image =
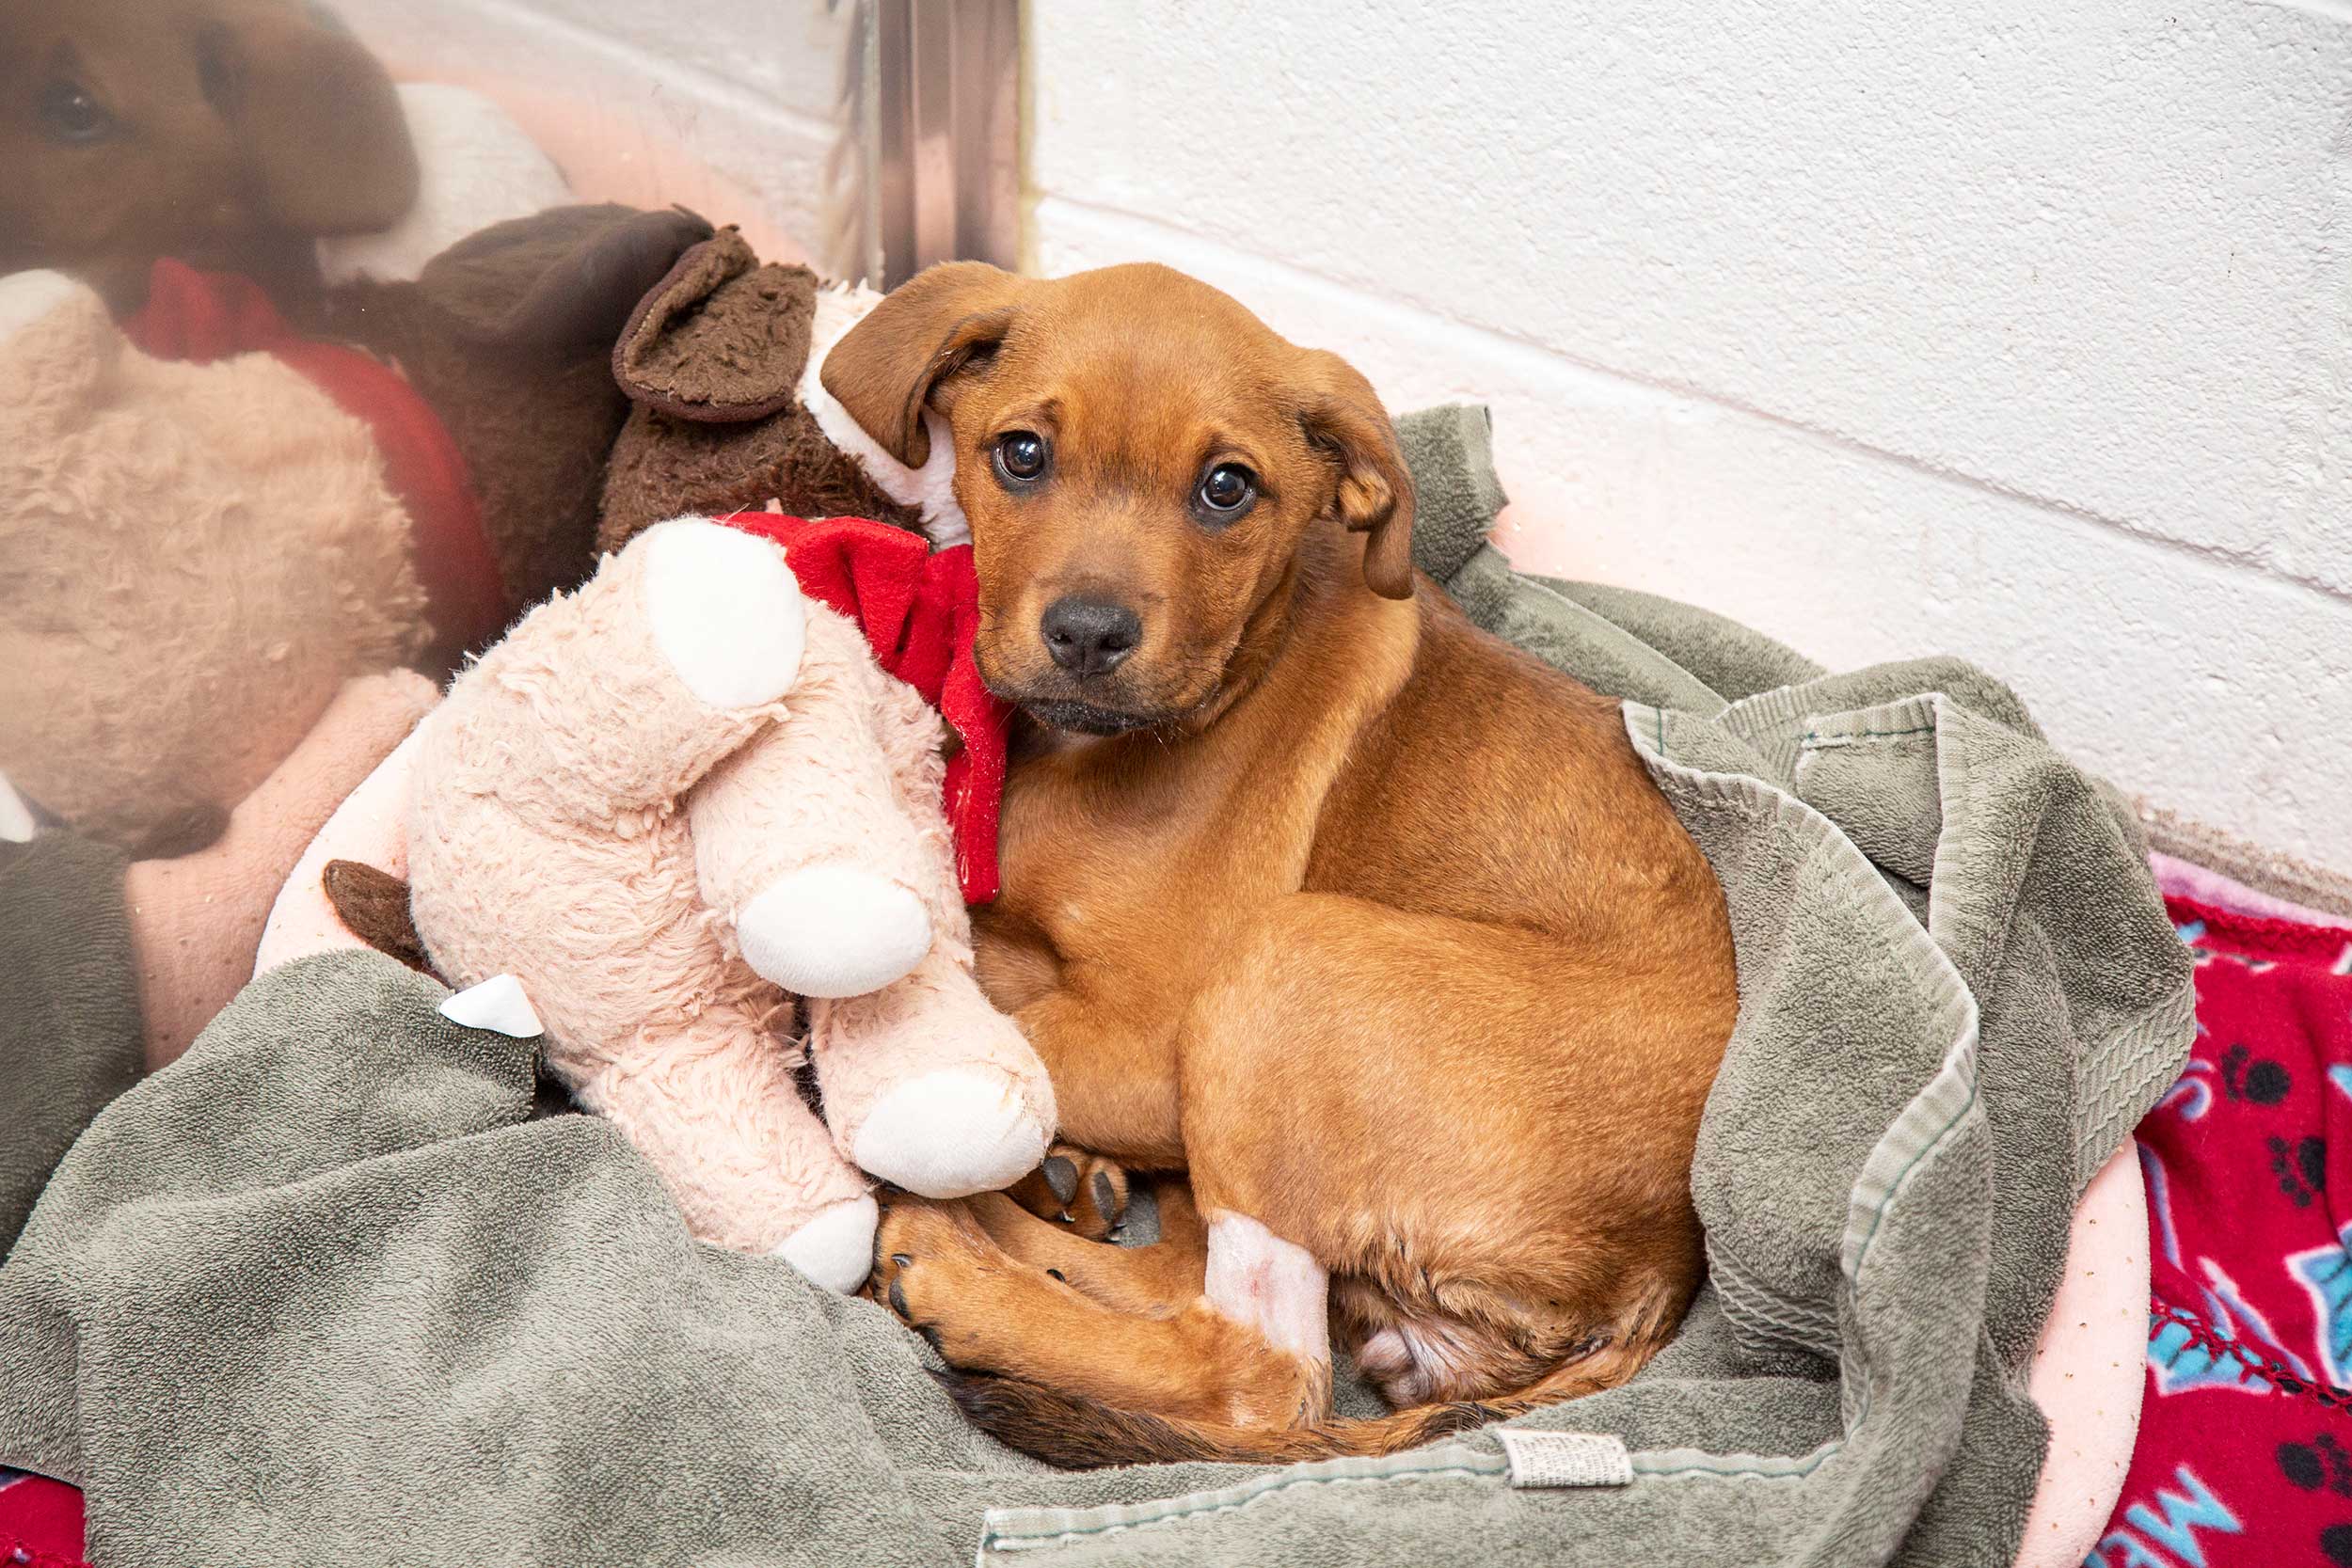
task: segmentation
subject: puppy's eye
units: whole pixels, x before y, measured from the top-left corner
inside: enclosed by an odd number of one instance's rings
[[[1048,466],[1049,451],[1044,438],[1032,431],[1013,431],[1001,436],[994,445],[994,462],[1000,475],[1008,483],[1021,484],[1032,483],[1043,475]]]
[[[1196,510],[1205,520],[1220,523],[1231,523],[1248,508],[1259,494],[1255,477],[1248,467],[1229,463],[1216,466],[1201,480],[1195,496]]]
[[[70,145],[83,145],[104,139],[117,128],[115,119],[84,87],[69,80],[59,79],[45,86],[38,100],[38,113],[44,134],[53,141]]]

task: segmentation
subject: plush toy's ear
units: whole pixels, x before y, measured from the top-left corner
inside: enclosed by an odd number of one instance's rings
[[[739,232],[730,227],[688,252],[637,305],[612,351],[614,379],[633,401],[684,420],[739,423],[761,420],[794,404],[810,346],[816,301],[817,277],[803,266],[761,265]]]
[[[487,347],[548,353],[603,352],[612,344],[644,293],[668,272],[682,253],[711,236],[709,223],[685,209],[647,212],[616,204],[561,208],[491,227],[453,246],[426,265],[417,281],[431,300],[451,314],[467,339]]]
[[[241,137],[264,209],[278,226],[306,237],[367,232],[388,229],[409,211],[419,190],[419,166],[399,98],[382,64],[339,24],[328,25],[317,8],[234,0],[197,34],[198,71],[205,90]]]
[[[819,372],[822,386],[878,445],[909,468],[922,468],[930,453],[924,412],[939,384],[1000,344],[1013,325],[1029,281],[985,263],[966,261],[934,265],[886,296],[833,347]]]
[[[1368,533],[1363,561],[1364,578],[1375,593],[1391,599],[1407,599],[1413,593],[1411,539],[1415,502],[1414,483],[1393,425],[1368,381],[1338,356],[1322,351],[1305,351],[1304,386],[1309,388],[1298,416],[1310,442],[1334,458],[1339,469],[1332,509],[1349,531]]]

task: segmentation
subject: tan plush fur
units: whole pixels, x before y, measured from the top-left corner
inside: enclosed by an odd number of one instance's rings
[[[974,1111],[1018,1106],[1041,1147],[1055,1117],[1051,1087],[1019,1031],[980,997],[940,807],[942,723],[909,689],[881,673],[860,632],[822,605],[805,604],[805,650],[782,699],[722,707],[695,694],[665,651],[649,588],[651,551],[668,531],[716,526],[678,521],[612,556],[580,592],[544,604],[458,681],[419,736],[407,843],[416,927],[440,973],[460,988],[506,973],[518,976],[548,1028],[547,1060],[588,1105],[616,1120],[668,1181],[696,1236],[746,1250],[773,1251],[821,1212],[863,1198],[866,1184],[849,1158],[878,1105],[898,1087],[940,1071],[968,1071],[982,1085]],[[867,996],[809,1005],[806,1034],[831,1129],[812,1116],[798,1093],[795,1000],[755,972],[739,942],[738,920],[763,892],[808,865],[855,866],[921,897],[934,941],[913,973]]]
[[[296,747],[346,679],[413,659],[424,642],[424,597],[410,558],[409,522],[386,487],[371,434],[290,369],[256,355],[199,366],[152,360],[127,344],[94,293],[66,289],[54,309],[0,338],[0,374],[11,389],[0,403],[0,663],[13,688],[0,706],[0,772],[77,830],[137,852],[171,851],[181,825],[209,819],[215,829]],[[22,277],[7,285],[20,299],[32,285]]]

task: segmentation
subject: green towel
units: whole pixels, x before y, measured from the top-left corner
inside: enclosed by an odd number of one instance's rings
[[[0,844],[0,1257],[15,1240],[56,1164],[98,1110],[136,1081],[144,1067],[141,1010],[123,898],[124,860],[117,851],[61,833],[49,832],[25,844]]]
[[[876,1307],[810,1290],[783,1265],[693,1244],[648,1168],[607,1123],[575,1115],[532,1119],[529,1048],[441,1021],[438,987],[371,954],[310,958],[256,982],[181,1061],[114,1101],[68,1155],[0,1279],[0,1458],[87,1484],[92,1557],[111,1564],[513,1562],[982,1564],[2006,1563],[2014,1552],[2045,1437],[2022,1375],[2057,1281],[2075,1196],[2182,1062],[2190,1029],[2190,970],[2109,796],[2049,750],[1999,685],[1950,660],[1825,676],[1768,640],[1664,600],[1514,578],[1468,521],[1430,509],[1423,553],[1475,613],[1553,662],[1628,695],[1627,729],[1725,883],[1740,953],[1741,1016],[1703,1123],[1693,1178],[1712,1276],[1677,1340],[1628,1386],[1409,1454],[1279,1469],[1198,1465],[1058,1475],[966,1428],[924,1374],[930,1352]],[[1484,419],[1441,411],[1449,435],[1406,424],[1415,462],[1482,463]]]

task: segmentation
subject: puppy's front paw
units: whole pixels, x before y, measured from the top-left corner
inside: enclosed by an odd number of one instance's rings
[[[644,552],[644,602],[655,645],[693,696],[717,708],[740,708],[774,702],[793,688],[805,648],[805,604],[780,546],[739,529],[696,517],[658,524],[628,547]]]
[[[887,1307],[932,1346],[951,1367],[967,1370],[992,1370],[988,1341],[993,1302],[1016,1270],[961,1204],[940,1204],[897,1195],[884,1212],[875,1238],[873,1270],[863,1293]]]

